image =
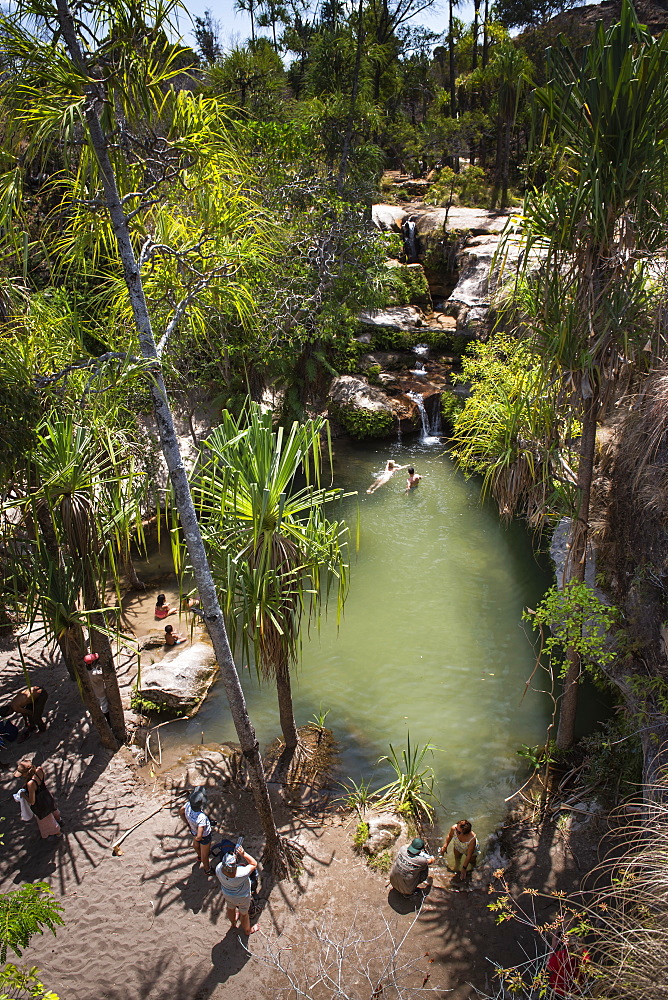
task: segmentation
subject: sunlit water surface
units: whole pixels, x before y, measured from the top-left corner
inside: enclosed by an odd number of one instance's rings
[[[304,637],[302,664],[295,673],[294,699],[297,724],[304,724],[322,707],[341,747],[341,778],[371,777],[379,785],[392,777],[386,763],[377,764],[391,742],[400,751],[410,730],[411,741],[440,747],[429,760],[435,772],[442,824],[469,816],[478,834],[485,837],[503,816],[505,797],[515,791],[523,771],[516,750],[520,745],[544,742],[548,711],[546,699],[530,690],[523,699],[525,682],[535,664],[533,648],[521,616],[523,608],[535,605],[551,580],[533,555],[530,537],[521,525],[501,526],[493,504],[481,504],[478,483],[464,480],[440,446],[427,448],[416,442],[392,446],[336,444],[334,485],[359,492],[330,516],[347,517],[354,538],[359,506],[360,544],[352,559],[350,591],[339,628],[334,613]],[[206,743],[236,738],[221,683],[217,683],[203,709],[192,721],[168,727],[171,745],[199,743],[203,730]],[[265,744],[279,733],[275,693],[268,684],[259,688],[254,672],[242,670],[242,680],[249,709],[261,743]],[[365,492],[389,456],[403,465],[412,463],[424,478],[418,488],[405,494],[406,472],[399,473],[371,496]]]

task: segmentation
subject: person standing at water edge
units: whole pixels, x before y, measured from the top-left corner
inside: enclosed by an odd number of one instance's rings
[[[252,899],[251,892],[250,874],[257,866],[257,861],[243,850],[239,844],[235,853],[227,853],[216,868],[215,873],[221,884],[221,891],[227,907],[227,916],[233,929],[237,927],[237,910],[238,912],[242,931],[247,935],[255,933],[258,929],[257,924],[251,927],[249,912]],[[246,861],[245,865],[238,864],[240,859]]]
[[[459,873],[461,865],[461,881],[465,880],[470,874],[470,869],[476,866],[479,849],[477,837],[473,831],[471,823],[467,820],[461,820],[456,824],[452,826],[442,847],[439,851],[439,855],[443,856],[447,851],[449,845],[452,839],[453,844],[455,873]]]
[[[422,478],[422,476],[415,473],[415,470],[413,466],[409,466],[407,472],[408,470],[408,475],[406,491],[407,492],[418,485]]]
[[[212,837],[210,820],[203,810],[206,804],[206,794],[204,788],[196,788],[191,792],[189,799],[180,810],[180,814],[185,818],[193,837],[193,847],[206,875],[212,874],[209,864],[210,845]]]
[[[381,486],[388,482],[395,472],[401,471],[407,468],[407,466],[399,466],[392,460],[388,460],[385,469],[376,479],[372,486],[368,488],[366,492],[370,494],[376,491]]]
[[[408,897],[414,894],[419,884],[426,880],[429,872],[429,865],[434,862],[435,858],[424,851],[425,843],[421,838],[415,838],[411,843],[400,848],[390,872],[389,879],[392,886],[400,894]]]

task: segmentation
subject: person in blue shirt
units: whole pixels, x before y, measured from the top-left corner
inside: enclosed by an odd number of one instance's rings
[[[206,805],[206,796],[205,789],[200,787],[193,790],[190,794],[189,799],[180,810],[180,814],[185,818],[193,838],[193,847],[206,875],[211,875],[212,871],[209,864],[210,847],[212,838],[211,825],[209,818],[203,810]]]

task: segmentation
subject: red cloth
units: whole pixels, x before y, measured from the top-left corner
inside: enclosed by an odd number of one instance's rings
[[[159,607],[156,606],[155,611],[155,617],[158,619],[162,619],[168,616],[170,612],[168,605],[163,605]]]
[[[582,980],[582,964],[588,961],[589,957],[585,951],[582,955],[569,953],[568,948],[561,948],[552,952],[547,963],[549,985],[556,995],[562,997],[566,996],[574,984]]]

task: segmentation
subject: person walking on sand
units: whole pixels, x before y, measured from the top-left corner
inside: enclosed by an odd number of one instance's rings
[[[407,472],[408,470],[408,476],[407,483],[406,492],[408,492],[412,489],[418,485],[422,478],[422,476],[415,473],[415,470],[413,466],[409,466]]]
[[[209,860],[210,848],[212,837],[210,820],[203,810],[206,805],[206,794],[204,788],[196,788],[190,794],[189,799],[180,810],[180,815],[184,817],[192,834],[194,850],[206,875],[211,875]]]
[[[156,619],[160,620],[177,613],[178,609],[176,607],[172,608],[166,602],[166,598],[165,594],[159,594],[157,598],[154,615]]]
[[[388,482],[394,474],[396,472],[401,471],[407,468],[407,466],[399,466],[392,460],[388,460],[384,471],[377,477],[372,486],[368,488],[366,492],[370,494],[376,491],[381,486]]]
[[[61,836],[61,828],[59,824],[62,818],[52,794],[46,787],[44,769],[40,766],[35,767],[30,759],[24,759],[18,763],[14,777],[24,778],[28,802],[37,822],[42,839],[48,839],[55,840]]]
[[[415,893],[419,885],[427,879],[429,872],[429,867],[436,859],[424,850],[425,842],[420,838],[415,838],[410,844],[400,847],[389,875],[389,880],[393,888],[403,896],[410,897]]]
[[[445,855],[451,841],[453,842],[454,860],[454,873],[459,874],[461,869],[460,877],[463,882],[471,873],[470,869],[476,867],[479,850],[477,835],[473,832],[471,823],[467,820],[461,820],[451,827],[443,845],[439,850],[439,856]]]
[[[257,868],[257,861],[238,845],[233,853],[226,853],[214,871],[221,885],[221,891],[227,907],[227,917],[233,929],[237,927],[237,913],[238,911],[241,928],[244,934],[250,935],[256,932],[258,928],[257,924],[251,926],[249,913],[251,904],[251,888],[250,875],[253,870]],[[244,861],[243,865],[239,864],[240,859]]]
[[[9,705],[2,709],[0,714],[5,717],[15,712],[23,717],[26,728],[20,733],[18,738],[20,743],[32,734],[46,731],[46,724],[43,717],[46,702],[48,698],[48,693],[46,689],[34,684],[15,695]]]

